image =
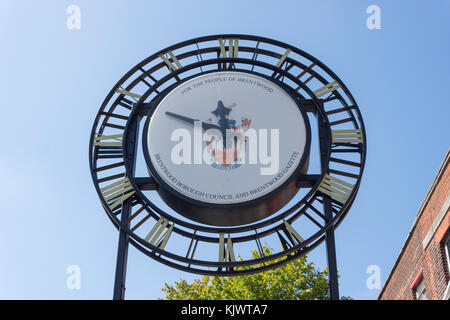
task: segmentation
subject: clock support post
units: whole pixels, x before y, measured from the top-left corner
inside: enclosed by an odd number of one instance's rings
[[[114,285],[113,300],[123,300],[125,296],[125,288],[126,272],[128,252],[128,244],[129,240],[126,232],[120,229],[119,232],[119,238],[117,256],[115,278]],[[124,222],[128,219],[129,215],[129,210],[127,210],[128,204],[124,204],[123,207],[121,217],[121,221]]]
[[[129,237],[126,231],[119,228],[119,236],[117,256],[113,296],[113,300],[124,300],[125,296],[125,292],[126,272],[128,255]],[[128,164],[131,173],[134,177],[137,151],[137,144],[139,129],[139,123],[140,119],[137,115],[130,124],[128,134],[124,143],[126,146],[125,150],[126,150],[125,158]],[[128,198],[122,203],[121,218],[121,222],[125,225],[128,219],[129,219],[132,207],[132,198]]]
[[[339,300],[339,294],[336,251],[335,244],[334,228],[329,228],[326,232],[325,237],[327,258],[328,272],[329,300]],[[326,169],[325,167],[327,159],[327,151],[331,142],[330,136],[321,114],[318,111],[317,115],[321,160],[322,171]],[[323,195],[323,202],[325,217],[327,220],[331,220],[333,215],[331,198],[327,195]],[[321,109],[324,110],[322,99],[319,103]]]

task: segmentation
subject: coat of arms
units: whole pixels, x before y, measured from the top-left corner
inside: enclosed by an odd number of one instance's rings
[[[242,162],[241,156],[245,154],[245,132],[250,126],[252,120],[243,117],[239,123],[230,116],[232,109],[236,107],[237,103],[233,103],[229,106],[225,106],[223,102],[219,99],[216,109],[212,113],[216,118],[218,126],[221,128],[222,138],[222,143],[213,143],[217,137],[213,135],[208,136],[208,140],[206,140],[207,149],[206,150],[211,157],[210,162],[212,166],[218,169],[234,169],[240,166]],[[213,123],[213,119],[209,118],[206,122]],[[229,140],[234,139],[231,141],[226,141]]]

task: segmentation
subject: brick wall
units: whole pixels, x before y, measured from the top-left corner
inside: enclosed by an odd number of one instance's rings
[[[444,248],[442,243],[447,237],[449,233],[450,217],[450,212],[446,210],[450,187],[450,177],[449,154],[448,153],[430,190],[419,212],[406,242],[380,294],[379,299],[386,299],[390,300],[397,299],[407,300],[414,299],[414,293],[411,286],[421,269],[423,270],[423,278],[426,290],[427,299],[442,299],[448,283],[450,279]],[[439,226],[435,223],[440,221]]]
[[[427,297],[430,299],[441,299],[444,294],[445,290],[447,286],[448,278],[448,274],[446,266],[446,262],[445,253],[442,246],[433,238],[425,251],[424,260],[424,272],[425,284],[427,291]]]

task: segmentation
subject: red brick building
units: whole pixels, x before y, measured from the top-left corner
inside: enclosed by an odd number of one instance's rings
[[[450,215],[449,211],[450,201],[450,170],[449,166],[450,150],[446,156],[417,214],[416,218],[398,257],[379,296],[379,299],[386,300],[400,299],[404,300],[421,299],[446,300],[450,299],[450,277],[449,273],[450,265]]]

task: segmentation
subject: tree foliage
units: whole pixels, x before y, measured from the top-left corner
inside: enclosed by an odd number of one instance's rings
[[[327,270],[320,271],[313,263],[308,263],[306,255],[296,260],[276,269],[256,274],[231,277],[225,277],[205,276],[201,279],[196,279],[193,283],[189,284],[186,280],[182,279],[173,285],[165,284],[162,290],[167,300],[222,300],[226,299],[233,300],[299,300],[328,299],[328,291]],[[268,247],[263,247],[264,255],[270,255],[271,251]],[[252,258],[256,258],[261,257],[255,249],[252,253]],[[280,259],[272,261],[275,262],[282,260]]]

